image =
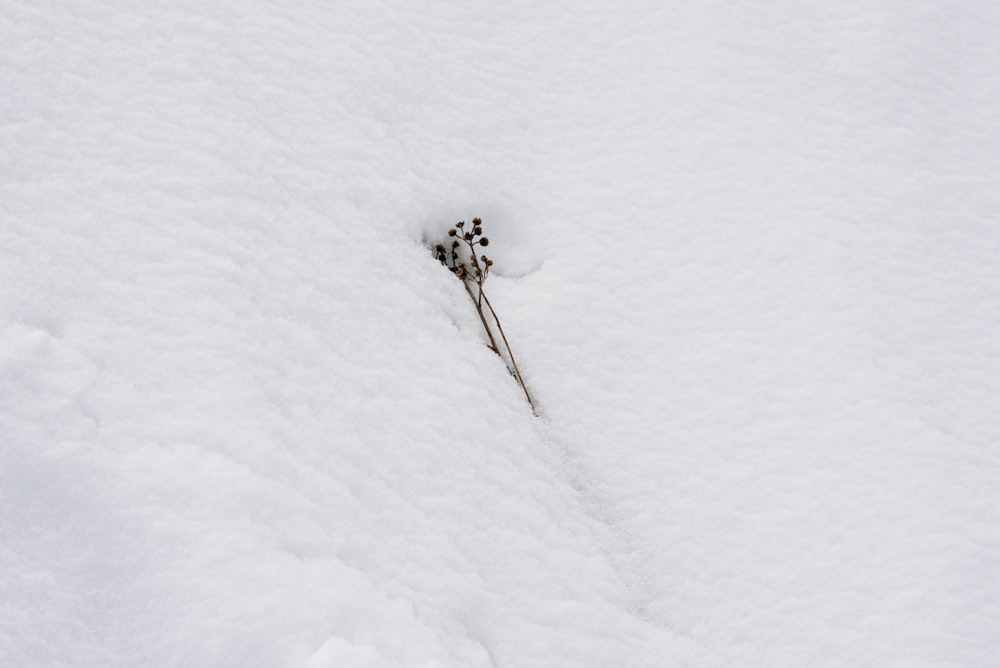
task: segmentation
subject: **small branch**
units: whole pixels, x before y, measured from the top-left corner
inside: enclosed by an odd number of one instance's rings
[[[482,236],[482,219],[474,218],[469,229],[465,229],[465,222],[461,221],[448,231],[448,236],[452,238],[449,249],[442,244],[438,244],[435,249],[437,259],[461,281],[476,309],[490,342],[489,348],[499,356],[504,359],[482,308],[484,302],[489,310],[500,334],[510,360],[509,369],[522,389],[534,415],[539,415],[525,384],[499,319],[483,289],[483,285],[494,262],[484,254],[477,258],[476,246],[483,248],[489,245],[489,238]],[[464,245],[469,250],[468,263],[459,260],[459,249]],[[473,292],[470,282],[477,286],[477,293]]]
[[[489,300],[481,289],[480,294],[488,307],[497,325],[498,330],[500,333],[511,361],[516,378],[524,393],[533,413],[537,415],[537,411],[518,368],[517,364],[498,317]]]
[[[489,347],[499,356],[502,356],[496,342],[491,329],[488,324],[481,307],[477,301],[470,288],[467,281],[462,280],[462,282],[476,309],[483,324],[490,341]],[[482,292],[480,288],[480,295],[482,296]]]

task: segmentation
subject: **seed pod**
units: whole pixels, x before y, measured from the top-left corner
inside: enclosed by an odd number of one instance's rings
[[[476,217],[472,219],[473,224],[476,225],[481,225],[482,221],[481,218],[477,217]]]
[[[459,228],[465,227],[464,226],[465,222],[463,221],[459,221],[461,222],[456,223],[456,227]]]
[[[487,258],[486,263],[488,267],[493,266],[494,262],[490,259],[488,259]]]
[[[456,229],[453,228],[448,231],[448,236],[452,236],[452,237],[456,236],[457,232]]]
[[[482,234],[482,228],[477,226],[478,227],[474,227],[473,232],[473,234],[478,236]]]
[[[479,241],[479,242],[481,246],[488,246],[489,242],[488,238],[484,237]]]

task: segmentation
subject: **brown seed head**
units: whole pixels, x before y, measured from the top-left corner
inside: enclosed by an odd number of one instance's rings
[[[479,241],[479,242],[481,246],[488,246],[489,242],[488,238],[484,237]]]

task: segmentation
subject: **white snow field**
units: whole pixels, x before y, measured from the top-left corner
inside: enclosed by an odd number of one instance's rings
[[[465,668],[998,667],[1000,655],[1000,2],[766,2],[533,2],[0,0],[0,667]],[[486,284],[540,411],[537,418],[486,340],[466,293],[429,253],[451,224],[482,215],[496,271]]]

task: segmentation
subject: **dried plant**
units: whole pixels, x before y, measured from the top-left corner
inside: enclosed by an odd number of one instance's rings
[[[447,232],[451,239],[450,245],[438,244],[435,249],[436,258],[461,281],[476,309],[488,337],[490,349],[503,359],[503,354],[498,346],[491,327],[486,317],[483,306],[489,311],[499,333],[510,361],[509,369],[523,391],[531,409],[537,414],[534,404],[524,382],[498,317],[483,288],[494,262],[480,251],[489,245],[489,239],[483,235],[482,219],[473,217],[471,226],[468,230],[464,221],[459,222]],[[478,247],[480,254],[476,256]],[[463,259],[467,251],[467,259]]]

